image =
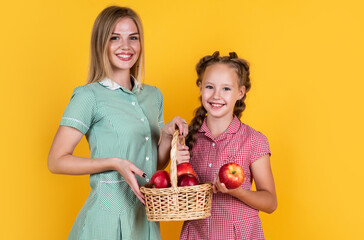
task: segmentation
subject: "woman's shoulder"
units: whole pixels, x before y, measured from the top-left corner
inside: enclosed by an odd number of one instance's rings
[[[80,94],[88,94],[93,93],[94,90],[98,88],[100,84],[97,82],[93,82],[95,83],[91,83],[83,85],[82,85],[75,87],[74,92],[76,92]]]
[[[143,90],[149,92],[160,94],[161,94],[161,90],[157,87],[152,85],[147,84],[143,84],[142,87]]]

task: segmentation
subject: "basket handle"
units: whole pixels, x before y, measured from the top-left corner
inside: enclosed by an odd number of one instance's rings
[[[185,145],[185,138],[181,138],[181,140],[180,141],[179,134],[179,130],[176,130],[173,135],[171,146],[170,157],[171,159],[170,170],[171,184],[173,188],[176,188],[177,186],[177,151],[177,145],[178,141],[179,141],[181,145]]]

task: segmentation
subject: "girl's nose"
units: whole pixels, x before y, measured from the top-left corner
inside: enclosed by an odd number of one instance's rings
[[[220,94],[219,91],[215,90],[213,93],[213,98],[215,99],[219,99],[220,98]]]

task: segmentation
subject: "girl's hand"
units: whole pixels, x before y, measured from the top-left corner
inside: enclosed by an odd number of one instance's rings
[[[171,137],[173,137],[173,134],[178,127],[180,135],[185,137],[188,133],[188,125],[186,121],[180,117],[178,116],[177,116],[170,121],[171,122],[166,123],[162,129],[162,133],[163,133]]]
[[[231,194],[235,192],[239,188],[235,189],[230,189],[226,188],[225,184],[220,182],[219,179],[218,173],[217,173],[214,179],[213,186],[213,193],[217,193],[219,192],[227,194]]]
[[[128,160],[119,158],[114,158],[115,166],[115,170],[119,172],[123,177],[126,182],[131,188],[134,193],[145,206],[144,195],[140,192],[139,187],[135,174],[139,175],[141,177],[145,178],[146,174],[140,169],[136,167],[133,163]]]
[[[188,146],[184,145],[181,145],[179,141],[177,143],[177,153],[176,157],[177,165],[185,162],[189,162],[190,158],[190,155]],[[180,138],[182,138],[181,135]]]

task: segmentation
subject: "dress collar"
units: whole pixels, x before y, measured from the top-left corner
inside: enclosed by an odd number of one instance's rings
[[[111,90],[115,90],[119,89],[126,90],[124,87],[115,82],[108,78],[102,79],[104,80],[99,81],[99,85],[100,84],[105,87]],[[134,76],[130,75],[130,76],[134,82],[134,86],[133,89],[136,88],[138,88],[139,83],[135,78]],[[142,87],[141,88],[142,90]]]
[[[237,132],[239,130],[241,122],[234,114],[234,116],[232,121],[226,130],[219,136],[214,140],[216,140],[220,139],[226,135],[227,134],[233,134]],[[209,128],[208,127],[206,121],[206,116],[204,120],[204,121],[201,127],[198,132],[205,133],[206,136],[208,136],[213,139],[212,135]]]

